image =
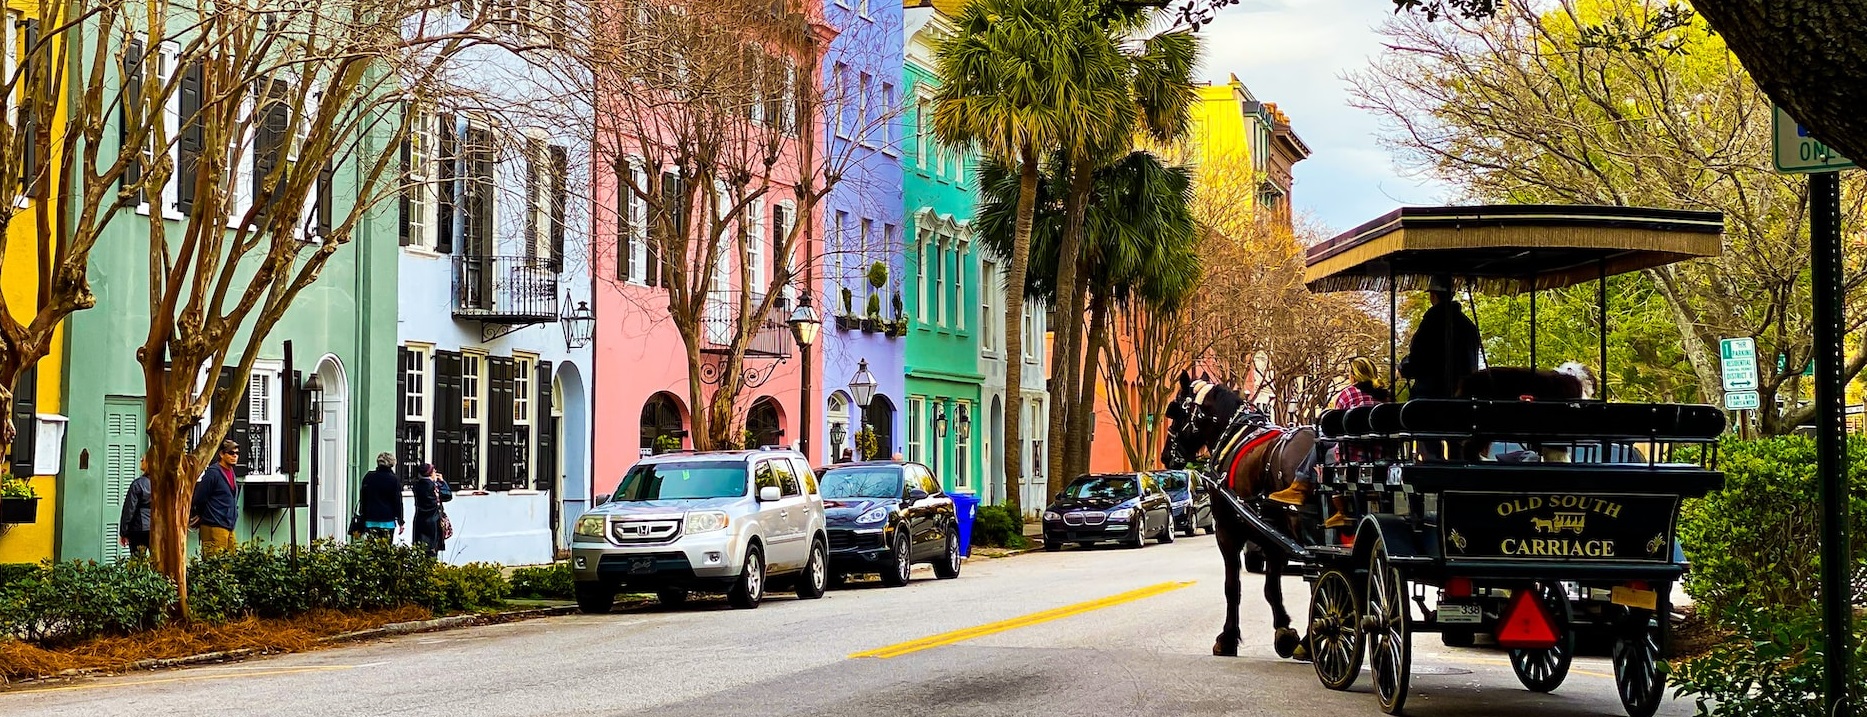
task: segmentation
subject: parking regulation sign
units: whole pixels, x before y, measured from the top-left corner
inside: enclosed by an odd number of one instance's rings
[[[1756,391],[1737,391],[1725,393],[1725,409],[1730,410],[1755,410],[1760,408],[1760,394]]]
[[[1853,162],[1835,152],[1824,143],[1809,135],[1808,131],[1778,106],[1773,113],[1773,155],[1777,172],[1784,173],[1830,172],[1856,167]]]
[[[1727,392],[1754,392],[1759,388],[1755,344],[1754,339],[1747,337],[1722,339],[1720,347],[1723,389]]]

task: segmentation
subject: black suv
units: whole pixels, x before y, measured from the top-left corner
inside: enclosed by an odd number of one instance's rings
[[[955,506],[926,466],[913,462],[877,461],[830,465],[817,469],[824,503],[830,552],[830,572],[833,585],[849,574],[878,573],[883,583],[890,586],[906,585],[914,563],[931,563],[938,578],[947,579],[959,576],[961,562]]]

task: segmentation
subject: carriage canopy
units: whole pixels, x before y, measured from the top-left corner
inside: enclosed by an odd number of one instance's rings
[[[1491,205],[1400,208],[1308,249],[1306,283],[1315,292],[1400,289],[1425,290],[1434,276],[1447,276],[1475,284],[1490,293],[1510,293],[1561,288],[1612,275],[1720,254],[1723,222],[1721,213],[1632,207],[1572,205]]]

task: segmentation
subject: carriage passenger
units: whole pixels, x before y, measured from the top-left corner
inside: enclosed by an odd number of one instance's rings
[[[1365,357],[1356,357],[1349,362],[1351,384],[1337,392],[1332,400],[1331,408],[1344,410],[1391,401],[1391,395],[1378,379],[1378,370],[1373,361]],[[1300,472],[1290,487],[1269,495],[1272,500],[1294,505],[1304,505],[1313,486],[1314,472]],[[1338,457],[1341,462],[1360,462],[1379,458],[1379,448],[1358,445],[1353,441],[1338,443]],[[1327,528],[1347,527],[1351,521],[1346,511],[1347,501],[1346,496],[1333,496],[1334,511],[1323,524]]]

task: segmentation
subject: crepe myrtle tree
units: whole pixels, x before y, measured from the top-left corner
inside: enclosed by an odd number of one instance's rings
[[[95,158],[101,145],[123,147],[102,179],[87,161],[76,183],[84,200],[77,222],[113,220],[147,227],[149,327],[136,356],[142,367],[154,505],[152,551],[156,567],[181,587],[181,610],[186,614],[186,536],[194,484],[227,435],[260,348],[294,301],[343,250],[363,222],[403,191],[397,148],[408,131],[411,104],[448,101],[444,76],[456,54],[471,46],[499,41],[487,16],[445,23],[434,19],[458,8],[436,0],[306,0],[289,4],[258,0],[228,0],[198,5],[136,3],[96,14],[86,29],[100,61],[87,65],[91,83],[79,97],[100,127],[82,147]]]
[[[859,146],[892,142],[886,128],[897,112],[874,87],[866,98],[860,88],[818,79],[818,67],[836,34],[813,8],[797,0],[730,0],[682,5],[652,0],[617,0],[589,6],[590,22],[576,23],[549,56],[536,58],[563,95],[531,105],[541,111],[570,111],[596,120],[562,123],[581,130],[591,153],[596,230],[589,255],[596,280],[618,287],[631,282],[648,288],[622,290],[620,295],[672,323],[683,344],[689,405],[706,407],[692,415],[694,449],[707,450],[734,445],[743,413],[737,403],[765,360],[752,349],[783,329],[784,311],[805,287],[814,287],[813,218],[824,199],[843,178]],[[862,141],[826,143],[830,131]],[[881,46],[844,51],[883,53]]]

